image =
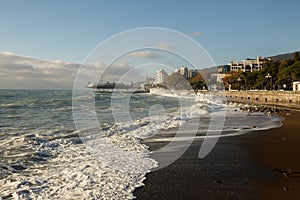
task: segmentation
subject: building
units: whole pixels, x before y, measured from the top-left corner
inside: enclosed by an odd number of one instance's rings
[[[229,63],[230,69],[230,71],[236,72],[237,71],[247,72],[251,72],[259,70],[263,69],[262,68],[263,61],[264,62],[270,60],[270,58],[257,57],[256,59],[252,59],[248,58],[242,61],[243,62],[234,61],[234,60]]]
[[[196,76],[198,72],[196,69],[189,69],[188,72],[188,78],[192,78]]]
[[[155,85],[155,78],[152,78],[147,76],[145,81],[144,84],[145,85],[152,85],[150,86]]]
[[[228,64],[226,65],[222,65],[217,67],[218,69],[218,73],[221,74],[225,74],[230,71],[230,67],[232,67]]]
[[[300,91],[300,81],[294,81],[293,84],[293,91]]]
[[[212,82],[219,83],[224,83],[223,79],[227,76],[225,75],[227,74],[221,73],[217,74],[212,74],[210,75],[210,79]]]
[[[186,78],[188,78],[188,68],[184,66],[183,65],[180,69],[180,74]]]
[[[162,85],[166,84],[167,79],[168,75],[167,72],[162,69],[161,69],[157,71],[156,70],[155,80],[155,84],[159,84]]]
[[[186,79],[191,78],[192,78],[197,75],[198,71],[195,69],[188,69],[187,67],[183,66],[179,69],[177,69],[176,68],[175,73],[178,73],[185,77]]]

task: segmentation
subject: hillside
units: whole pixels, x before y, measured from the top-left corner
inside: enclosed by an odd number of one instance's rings
[[[290,52],[292,53],[286,53],[273,56],[270,56],[268,57],[274,60],[283,60],[292,59],[295,52]],[[300,54],[300,51],[297,52]]]

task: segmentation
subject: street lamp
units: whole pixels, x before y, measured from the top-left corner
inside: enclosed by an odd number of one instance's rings
[[[239,76],[237,80],[238,84],[238,90],[240,90],[240,82],[242,81],[240,77]]]
[[[272,86],[272,77],[269,72],[265,77],[268,81],[269,83],[269,88],[273,87]],[[271,82],[270,83],[270,81],[271,81]]]

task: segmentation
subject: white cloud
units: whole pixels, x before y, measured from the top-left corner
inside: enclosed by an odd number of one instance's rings
[[[173,45],[161,42],[162,43],[158,43],[157,46],[159,48],[164,50],[173,51],[175,50],[175,47]]]
[[[76,74],[81,65],[80,63],[67,62],[63,61],[49,61],[38,59],[22,56],[7,52],[3,53],[0,52],[0,88],[8,88],[15,89],[19,88],[28,89],[72,89],[76,75]],[[125,74],[129,71],[134,72],[128,79],[141,74],[141,72],[137,70],[133,70],[133,67],[129,66],[127,62],[114,63],[109,66],[102,62],[95,62],[97,63],[86,64],[81,67],[81,72],[85,74],[83,81],[87,84],[88,81],[96,81],[99,79],[98,75],[103,73],[106,80],[113,81],[117,81]]]
[[[160,54],[149,51],[136,51],[138,52],[133,52],[129,54],[129,57],[136,58],[147,58],[151,59],[154,58],[158,58],[162,56]]]
[[[202,32],[196,32],[198,31],[190,33],[191,36],[197,37],[202,35]]]
[[[14,53],[10,52],[1,52],[1,54],[10,56],[11,55],[16,55]]]
[[[38,89],[39,88],[47,88],[51,89],[58,88],[72,88],[73,82],[76,72],[80,65],[79,63],[58,62],[48,61],[37,59],[27,57],[5,52],[6,53],[0,53],[0,88],[23,88],[27,89],[32,88]]]

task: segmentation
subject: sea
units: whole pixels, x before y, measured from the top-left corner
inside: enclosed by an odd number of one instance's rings
[[[213,115],[223,115],[225,122],[213,121],[210,132],[218,132],[219,126],[212,126],[217,123],[221,123],[222,134],[216,137],[233,137],[240,134],[247,134],[254,130],[263,130],[281,126],[282,118],[264,113],[255,113],[243,111],[239,108],[246,105],[231,103],[210,95],[187,93],[181,95],[172,93],[159,92],[154,94],[146,93],[96,93],[84,90],[74,95],[73,90],[0,90],[0,199],[134,199],[133,192],[136,188],[143,186],[147,174],[160,165],[159,161],[151,157],[151,151],[143,140],[155,136],[158,143],[160,130],[167,130],[184,125],[199,116],[200,125],[196,128],[201,132],[201,120]],[[82,129],[81,124],[94,120],[93,116],[97,118],[97,127],[93,124]],[[193,138],[203,140],[208,136],[204,133]],[[94,106],[84,106],[86,102],[92,103]],[[82,112],[82,118],[78,117],[78,112]],[[166,141],[164,136],[160,141]]]

